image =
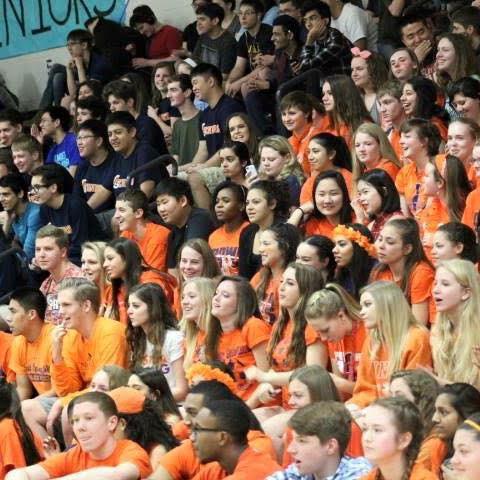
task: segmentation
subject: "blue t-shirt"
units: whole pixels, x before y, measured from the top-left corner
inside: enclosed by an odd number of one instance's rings
[[[103,55],[93,51],[92,50],[89,64],[87,68],[87,76],[89,79],[93,79],[97,80],[103,84],[107,83],[109,81],[113,78],[113,68],[111,63],[108,58]]]
[[[54,144],[48,153],[48,155],[45,163],[56,163],[68,169],[68,167],[78,165],[82,163],[82,160],[79,153],[76,141],[76,136],[72,133],[67,133],[65,137],[60,144]]]
[[[140,114],[136,120],[137,138],[141,141],[147,143],[157,151],[159,155],[168,153],[168,151],[163,133],[161,129],[158,124],[145,114]]]
[[[12,228],[16,238],[17,238],[30,261],[35,256],[35,244],[36,234],[40,227],[43,226],[40,216],[40,206],[36,204],[28,202],[24,213],[20,216],[15,218],[15,219],[12,223]]]

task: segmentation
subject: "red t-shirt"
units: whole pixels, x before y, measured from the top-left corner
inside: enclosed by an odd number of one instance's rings
[[[172,26],[168,25],[163,25],[158,32],[154,33],[147,43],[147,57],[151,59],[159,59],[169,57],[174,49],[181,49],[182,40],[182,36],[181,32]]]

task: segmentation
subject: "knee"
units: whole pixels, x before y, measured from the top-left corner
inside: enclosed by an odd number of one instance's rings
[[[35,421],[40,419],[42,415],[42,408],[39,403],[36,399],[28,399],[21,402],[21,406],[24,417]]]
[[[204,183],[203,179],[199,172],[193,172],[188,175],[187,180],[192,188],[201,188],[205,186]]]

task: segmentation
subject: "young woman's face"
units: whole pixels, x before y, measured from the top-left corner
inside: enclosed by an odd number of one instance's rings
[[[270,267],[278,265],[283,261],[283,256],[281,251],[276,237],[274,233],[270,230],[266,230],[260,234],[260,239],[259,254],[261,255],[261,259],[262,265]]]
[[[342,315],[339,314],[329,318],[324,316],[313,318],[307,318],[307,322],[310,327],[313,328],[322,341],[335,342],[342,340],[349,332],[347,323]]]
[[[358,56],[359,57],[353,57],[351,63],[351,77],[357,88],[363,89],[371,85],[371,81],[366,60]]]
[[[410,79],[414,75],[415,65],[411,57],[407,51],[403,50],[391,54],[393,55],[390,58],[390,65],[391,71],[394,77],[398,80],[403,82]]]
[[[197,322],[201,314],[203,305],[201,299],[200,294],[196,285],[190,282],[185,285],[182,291],[181,305],[184,320],[189,321]]]
[[[377,164],[381,157],[380,146],[378,142],[375,138],[368,134],[359,132],[355,137],[354,144],[355,152],[356,156],[361,163],[368,166]]]
[[[231,221],[239,217],[244,209],[244,205],[238,201],[238,198],[230,188],[224,188],[218,192],[218,194],[215,200],[215,204],[214,208],[217,219],[222,222],[226,222]]]
[[[451,122],[448,128],[448,136],[447,145],[448,153],[457,157],[465,164],[471,160],[473,151],[476,141],[475,137],[471,134],[468,126],[460,122]]]
[[[337,266],[342,267],[347,267],[352,260],[354,252],[353,242],[344,236],[338,235],[333,240],[335,245],[333,249],[333,253]]]
[[[402,103],[405,113],[407,117],[413,115],[415,111],[417,103],[417,95],[411,84],[406,83],[403,88],[402,94],[400,99]]]
[[[454,107],[459,114],[463,117],[469,118],[475,121],[478,121],[480,114],[480,99],[465,96],[462,92],[455,94],[452,102]]]
[[[452,242],[444,232],[438,229],[434,234],[433,239],[433,243],[431,253],[432,261],[436,266],[440,261],[454,259],[458,258],[460,253],[463,245]]]
[[[370,330],[376,328],[378,325],[378,321],[374,299],[372,295],[368,292],[364,292],[360,298],[360,305],[361,307],[360,316],[364,323],[366,328]]]
[[[435,409],[432,420],[433,420],[433,433],[443,439],[446,440],[453,438],[456,430],[462,419],[459,414],[452,405],[450,394],[443,393],[437,396],[435,403]]]
[[[461,304],[463,302],[469,298],[469,291],[457,281],[456,277],[452,273],[442,266],[439,266],[436,271],[432,292],[436,307],[436,312],[451,312],[456,310]]]
[[[97,371],[92,378],[90,385],[90,391],[108,392],[110,390],[109,383],[109,378],[107,373],[102,370]]]
[[[326,112],[333,112],[335,108],[335,101],[332,92],[331,87],[329,82],[324,82],[323,86],[322,87],[322,101],[324,105]]]
[[[126,264],[122,256],[118,253],[111,247],[105,247],[104,262],[103,266],[105,270],[106,275],[111,279],[122,278],[125,274]]]
[[[300,298],[300,291],[298,283],[296,279],[295,268],[287,268],[284,272],[282,276],[280,285],[279,290],[279,302],[281,307],[288,309],[293,309],[297,304]]]
[[[245,121],[240,117],[235,116],[230,119],[228,124],[229,132],[231,140],[246,143],[249,141],[250,135],[249,129]]]
[[[288,386],[289,396],[288,405],[293,409],[298,409],[308,405],[311,403],[311,398],[310,393],[307,386],[303,383],[297,379],[293,379]]]
[[[237,178],[240,176],[244,175],[244,167],[241,162],[238,156],[234,152],[231,148],[224,148],[219,151],[220,160],[220,164],[223,172],[226,178]]]
[[[308,156],[308,160],[312,171],[318,173],[332,168],[334,155],[328,153],[327,149],[315,140],[311,140],[309,144]]]
[[[129,387],[142,392],[148,397],[146,398],[150,398],[150,389],[141,379],[138,375],[134,374],[132,374],[129,379],[128,382],[128,387]]]
[[[390,383],[389,389],[390,393],[390,396],[397,397],[401,397],[405,398],[415,404],[415,399],[411,391],[409,386],[403,377],[399,377],[394,379]]]
[[[82,271],[86,278],[91,281],[95,283],[99,283],[101,277],[103,272],[102,266],[97,256],[94,251],[86,247],[82,252],[81,261],[81,265]]]
[[[439,191],[440,191],[441,185],[437,180],[435,174],[436,170],[434,165],[429,162],[425,168],[425,175],[423,178],[423,193],[427,196],[433,197],[438,195]]]
[[[325,261],[320,258],[317,251],[316,247],[312,246],[305,242],[301,242],[298,246],[296,252],[296,263],[298,263],[312,266],[318,270],[322,270],[326,266]]]
[[[439,42],[437,47],[436,62],[437,69],[442,72],[448,72],[452,71],[455,65],[456,55],[455,49],[451,41],[446,38],[442,38]]]
[[[362,420],[362,443],[365,457],[371,462],[375,464],[380,464],[388,459],[397,455],[407,447],[409,442],[399,434],[395,425],[392,413],[387,408],[376,405],[365,408]]]
[[[305,128],[308,122],[307,115],[303,111],[296,107],[290,106],[285,110],[281,112],[282,118],[282,122],[286,129],[291,132],[296,131],[300,131]]]
[[[192,278],[202,276],[204,269],[204,261],[202,255],[191,247],[186,246],[182,249],[180,258],[179,265],[180,272],[184,280]]]
[[[127,312],[130,322],[133,327],[144,327],[150,322],[148,307],[147,303],[143,302],[138,296],[134,294],[130,294],[128,298],[128,308]]]
[[[251,223],[260,223],[267,219],[272,213],[272,209],[270,207],[265,193],[261,190],[253,188],[248,191],[246,203],[246,211],[248,218]]]
[[[372,216],[376,215],[381,212],[382,206],[382,198],[374,186],[367,182],[360,180],[357,185],[357,192],[360,204],[363,209],[367,215]]]
[[[387,223],[381,231],[375,243],[375,248],[376,246],[378,260],[382,263],[389,265],[393,264],[399,261],[409,253],[408,246],[404,245],[400,232],[394,226]]]
[[[480,478],[480,442],[478,439],[478,432],[464,429],[459,429],[455,434],[453,443],[455,451],[454,455],[451,460],[451,462],[456,474],[465,480],[476,480]]]
[[[236,314],[238,305],[237,292],[234,282],[227,280],[225,280],[218,285],[212,301],[212,315],[216,316],[219,320],[228,319],[232,317]]]
[[[80,100],[93,96],[94,94],[93,90],[87,85],[83,85],[79,88],[78,95],[78,100]]]
[[[332,217],[339,214],[342,208],[344,199],[342,191],[336,181],[331,178],[327,178],[320,180],[315,191],[315,202],[318,209],[321,213],[327,217]]]
[[[414,161],[420,153],[422,153],[425,149],[425,143],[421,141],[416,131],[411,129],[409,132],[401,133],[399,143],[402,149],[403,157],[410,160]]]
[[[263,147],[260,152],[260,160],[263,170],[268,177],[274,179],[278,177],[281,173],[288,160],[288,157],[282,155],[276,150],[270,147]]]

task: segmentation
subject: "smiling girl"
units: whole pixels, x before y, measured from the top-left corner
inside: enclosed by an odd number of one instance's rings
[[[432,262],[435,266],[440,262],[444,260],[449,260],[457,258],[471,261],[472,263],[476,263],[478,259],[477,244],[475,233],[471,228],[464,224],[459,222],[449,222],[440,226],[433,236],[433,243],[431,252]]]
[[[451,461],[455,474],[461,475],[464,480],[475,480],[480,478],[480,413],[476,413],[463,422],[457,429],[454,439],[454,443],[455,453]]]

